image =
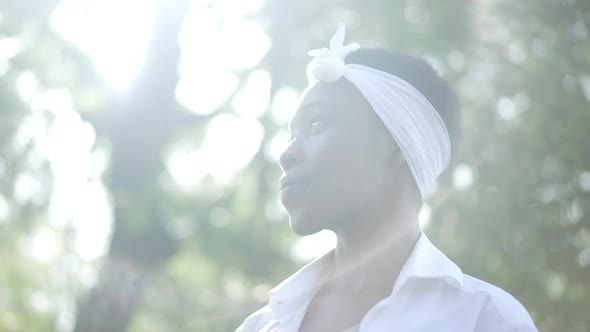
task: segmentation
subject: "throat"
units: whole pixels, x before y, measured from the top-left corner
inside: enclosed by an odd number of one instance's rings
[[[329,293],[351,292],[355,293],[366,292],[381,292],[384,296],[390,293],[400,271],[413,250],[416,243],[421,233],[419,227],[408,227],[404,229],[379,231],[377,235],[370,234],[365,238],[358,238],[356,233],[353,238],[342,233],[338,234],[338,240],[331,266],[331,270],[324,280],[324,288]]]

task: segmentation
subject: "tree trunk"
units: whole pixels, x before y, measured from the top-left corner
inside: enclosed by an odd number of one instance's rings
[[[176,251],[176,243],[166,230],[161,212],[158,180],[162,169],[161,154],[173,130],[176,105],[174,91],[178,80],[177,69],[179,50],[177,41],[181,24],[188,8],[188,1],[184,0],[162,1],[153,30],[150,44],[141,73],[124,96],[111,95],[111,105],[96,126],[98,135],[111,141],[112,151],[110,177],[107,181],[113,197],[115,222],[109,252],[100,272],[97,284],[79,304],[74,332],[100,331],[121,332],[126,330],[137,308],[150,273],[160,266]],[[131,17],[129,24],[133,24]]]

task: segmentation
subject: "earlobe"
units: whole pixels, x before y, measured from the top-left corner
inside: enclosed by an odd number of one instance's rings
[[[405,164],[405,157],[402,151],[396,146],[394,150],[391,155],[392,164],[397,167],[402,165]]]
[[[380,137],[379,145],[381,150],[381,154],[385,163],[386,167],[392,169],[396,169],[405,163],[405,157],[403,153],[399,147],[392,138],[388,132]]]
[[[405,164],[405,158],[402,151],[395,145],[387,144],[382,151],[383,160],[385,167],[390,170],[394,171],[398,170],[401,166]]]

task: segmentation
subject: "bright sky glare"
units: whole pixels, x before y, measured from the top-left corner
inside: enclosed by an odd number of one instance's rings
[[[90,57],[97,69],[98,73],[102,75],[108,85],[115,89],[124,90],[131,82],[141,67],[155,13],[155,5],[154,0],[61,0],[51,16],[51,26],[65,39],[75,44]]]

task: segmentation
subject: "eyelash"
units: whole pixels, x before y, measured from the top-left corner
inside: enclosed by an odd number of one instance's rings
[[[309,128],[308,130],[310,131],[313,127],[313,124],[318,123],[318,122],[323,124],[325,122],[321,119],[314,119],[310,121]]]
[[[311,129],[313,124],[317,122],[324,123],[325,123],[325,120],[319,117],[315,117],[315,118],[310,119],[309,124],[307,129],[308,133]],[[292,136],[288,138],[288,143],[291,143],[295,138],[296,137]]]

